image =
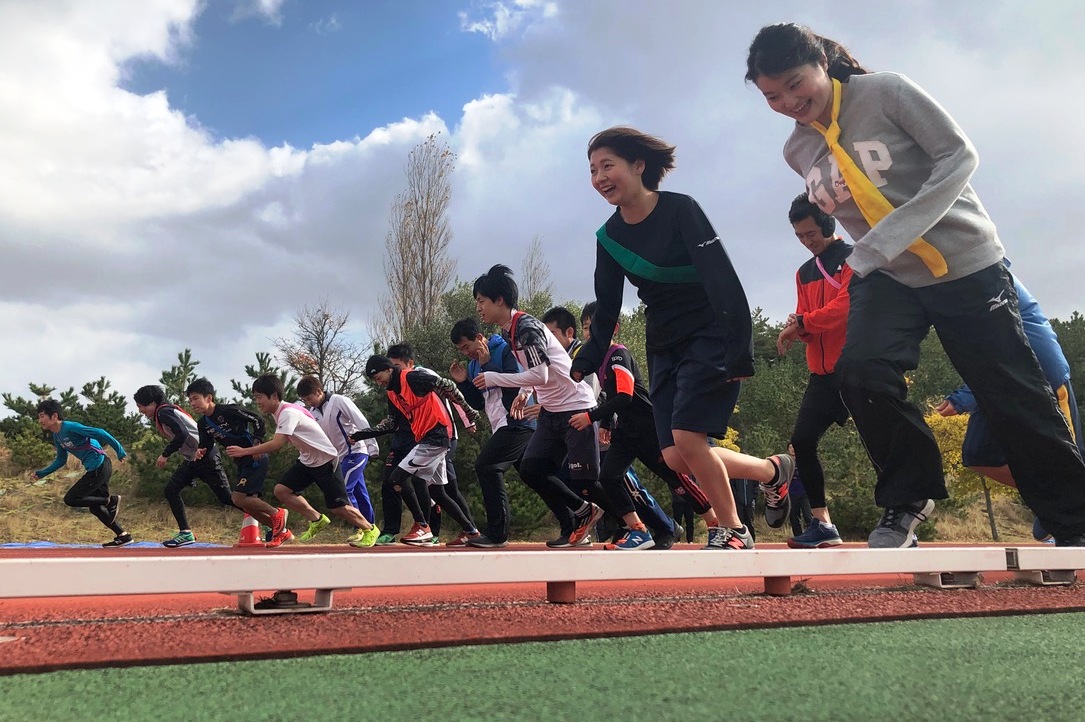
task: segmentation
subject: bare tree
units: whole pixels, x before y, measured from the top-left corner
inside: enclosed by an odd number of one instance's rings
[[[358,346],[347,338],[345,333],[350,317],[349,311],[330,307],[327,299],[322,299],[317,306],[307,305],[294,315],[295,328],[293,338],[277,338],[275,345],[285,365],[300,375],[316,375],[329,393],[353,394],[364,376],[365,357]]]
[[[550,266],[546,259],[541,237],[537,234],[530,242],[522,264],[519,286],[522,298],[526,301],[537,299],[545,299],[547,303],[553,294],[553,288]]]
[[[404,337],[408,331],[436,320],[442,312],[441,297],[453,279],[455,261],[447,254],[452,235],[447,212],[451,197],[451,178],[457,157],[435,133],[414,147],[410,153],[405,168],[407,189],[395,197],[390,214],[390,228],[386,237],[386,253],[384,268],[389,287],[387,295],[380,302],[382,317],[374,321],[374,335],[385,340]]]

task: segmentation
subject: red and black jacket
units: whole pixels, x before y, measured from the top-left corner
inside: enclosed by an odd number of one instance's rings
[[[846,325],[850,302],[848,291],[852,272],[846,261],[852,250],[852,246],[841,239],[837,239],[820,254],[802,265],[796,275],[797,297],[796,315],[800,318],[800,337],[807,345],[807,364],[812,374],[825,375],[832,373],[843,348],[846,332]]]

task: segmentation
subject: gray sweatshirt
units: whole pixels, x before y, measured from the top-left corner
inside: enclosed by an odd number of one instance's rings
[[[906,77],[895,73],[883,72],[854,76],[844,85],[839,121],[842,147],[896,209],[871,228],[855,203],[820,132],[799,123],[783,148],[786,162],[805,179],[809,197],[826,212],[835,216],[856,242],[848,263],[859,277],[878,270],[909,287],[920,287],[958,279],[994,264],[1003,257],[1003,249],[995,227],[968,181],[979,163],[975,148],[947,112],[932,98]],[[935,246],[947,261],[948,274],[936,279],[920,258],[906,249],[919,236]]]

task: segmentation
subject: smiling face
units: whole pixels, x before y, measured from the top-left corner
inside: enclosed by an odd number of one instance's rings
[[[805,125],[817,121],[826,126],[830,123],[833,90],[831,81],[824,65],[812,63],[795,67],[775,76],[761,75],[755,82],[772,110]]]
[[[370,378],[376,384],[383,388],[387,388],[393,373],[393,369],[383,369],[371,375]]]
[[[270,415],[274,414],[281,402],[277,397],[269,396],[256,391],[253,395],[253,401],[262,413]]]
[[[61,425],[61,421],[56,413],[51,415],[40,411],[37,415],[37,420],[41,428],[47,431],[56,432],[60,430]]]
[[[796,236],[801,243],[815,256],[823,252],[834,240],[833,236],[825,237],[821,228],[812,217],[807,217],[799,221],[792,223]]]
[[[628,206],[637,198],[643,195],[646,190],[641,178],[645,165],[643,160],[629,162],[606,146],[593,151],[589,157],[589,166],[592,185],[610,204],[617,206]]]

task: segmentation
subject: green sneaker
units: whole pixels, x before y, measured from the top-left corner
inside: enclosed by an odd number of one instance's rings
[[[381,535],[378,527],[374,524],[370,529],[361,531],[353,537],[348,539],[348,543],[352,546],[360,548],[366,548],[374,546]]]
[[[319,519],[310,523],[307,529],[298,539],[301,542],[306,542],[311,540],[318,533],[323,529],[330,524],[330,520],[326,515],[322,514]]]
[[[395,545],[396,543],[396,535],[389,533],[382,533],[376,540],[376,546]]]
[[[435,535],[436,536],[433,536],[429,543],[433,546],[437,547],[441,546],[441,543],[439,537]]]
[[[162,542],[162,546],[169,548],[177,548],[193,544],[196,542],[193,531],[181,531],[172,538]]]

